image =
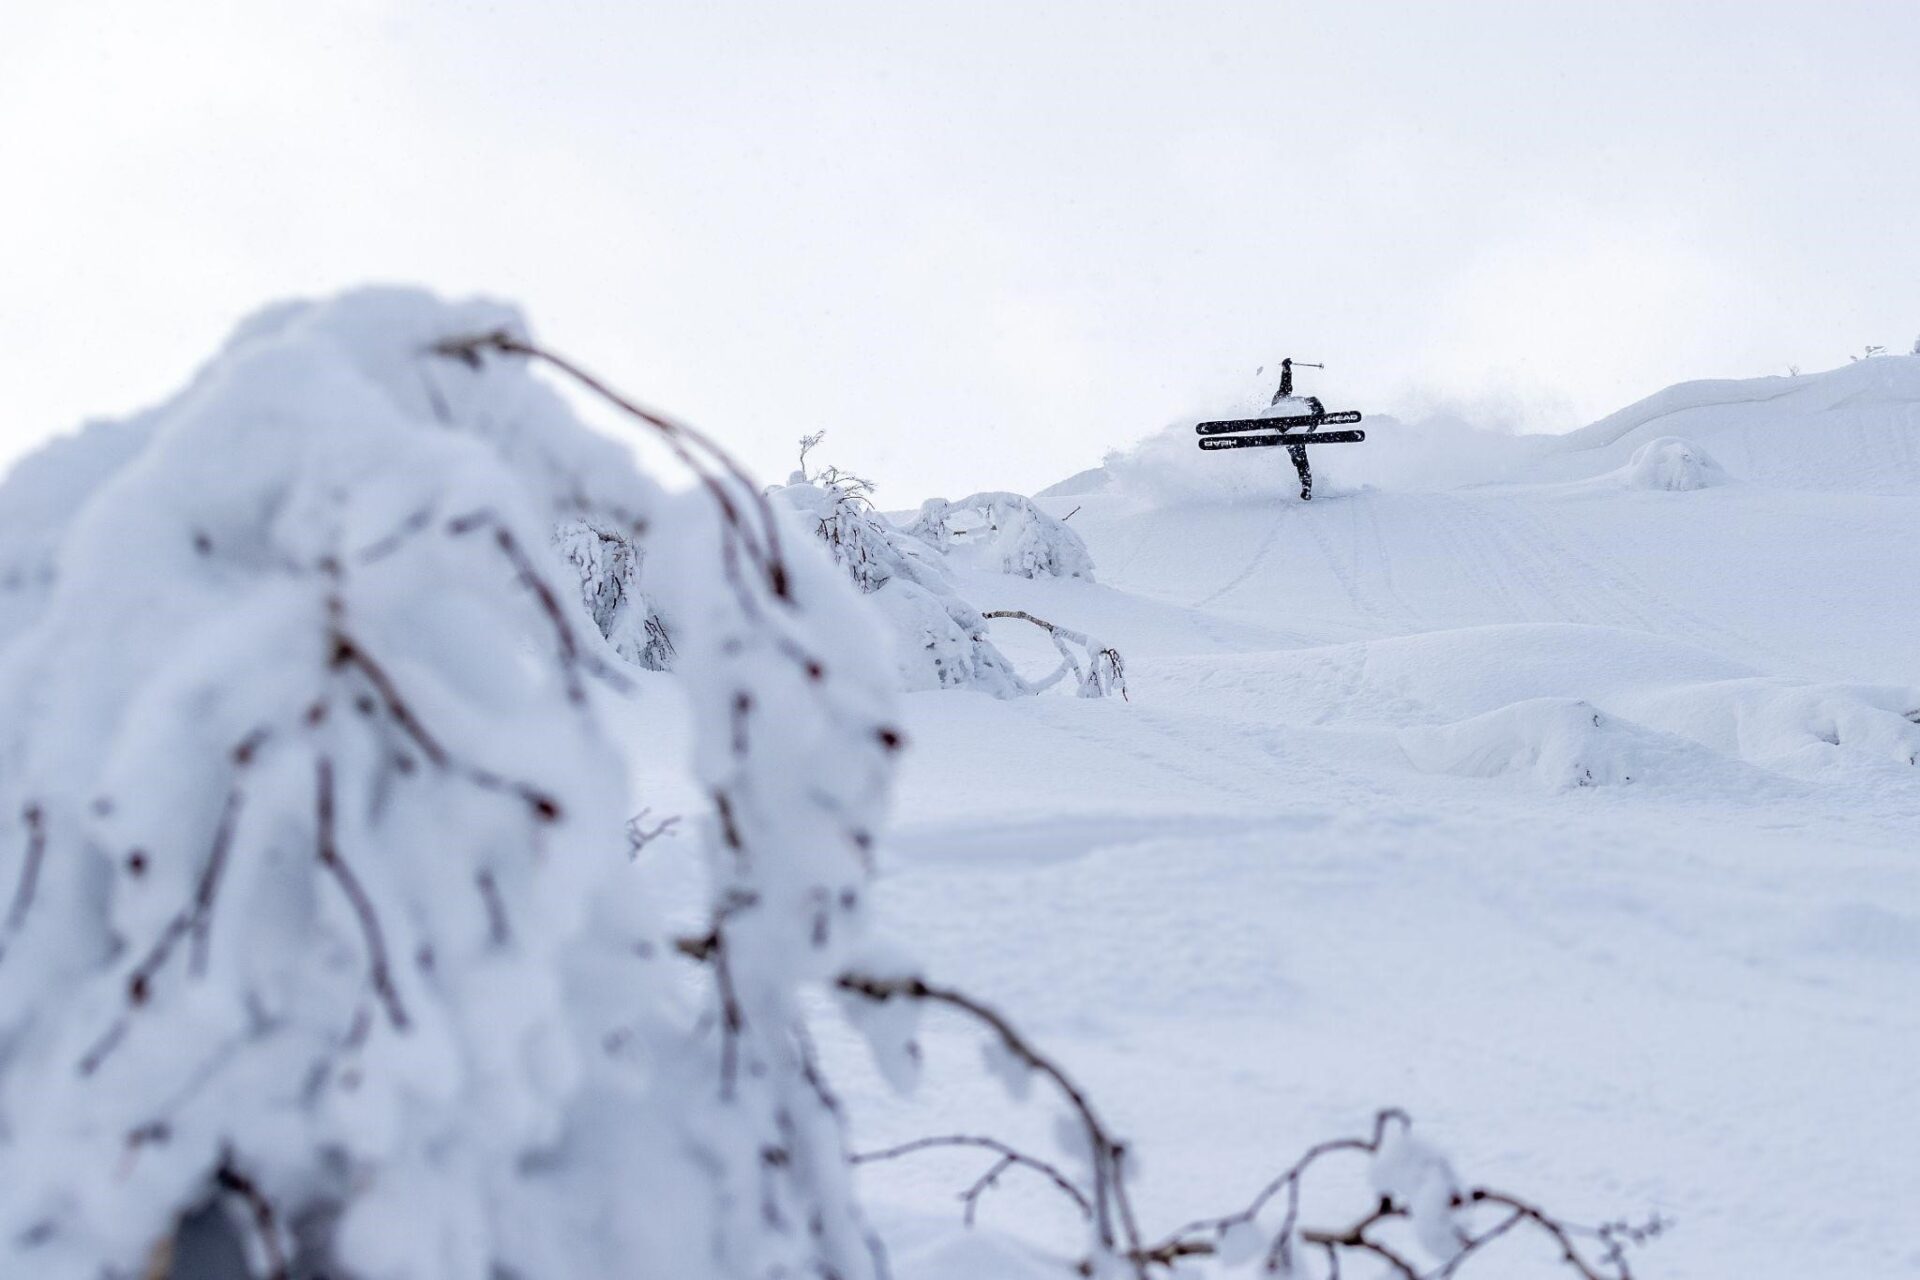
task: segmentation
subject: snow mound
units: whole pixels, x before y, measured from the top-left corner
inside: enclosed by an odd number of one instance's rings
[[[1629,709],[1641,719],[1763,768],[1805,778],[1893,767],[1906,775],[1920,757],[1920,689],[1833,683],[1811,683],[1776,677],[1753,677],[1673,688],[1645,696]]]
[[[1618,707],[1633,696],[1667,690],[1677,682],[1703,683],[1753,675],[1750,669],[1683,641],[1617,628],[1564,624],[1506,624],[1452,629],[1368,641],[1274,652],[1176,661],[1169,665],[1187,700],[1213,709],[1264,708],[1291,723],[1444,724],[1527,701],[1578,698]]]
[[[1540,698],[1520,702],[1449,725],[1402,730],[1398,740],[1410,761],[1424,772],[1483,778],[1522,773],[1549,791],[1626,783],[1645,776],[1654,758],[1674,749],[1649,730],[1606,714],[1582,699]]]
[[[1703,449],[1677,437],[1663,436],[1641,446],[1618,475],[1627,488],[1679,492],[1696,490],[1728,483],[1729,477],[1725,470]]]

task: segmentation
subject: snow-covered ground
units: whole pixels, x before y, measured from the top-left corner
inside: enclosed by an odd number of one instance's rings
[[[1472,1179],[1533,1194],[1572,1218],[1665,1214],[1675,1229],[1635,1263],[1656,1278],[1920,1275],[1920,1114],[1911,1092],[1920,1064],[1920,689],[1920,358],[1881,358],[1815,376],[1680,386],[1561,439],[1469,437],[1376,420],[1363,447],[1318,450],[1322,497],[1298,503],[1280,450],[1201,455],[1179,430],[1042,500],[1089,542],[1099,583],[972,574],[961,589],[980,608],[1022,608],[1098,635],[1126,654],[1132,701],[929,693],[910,696],[911,749],[885,861],[883,918],[935,974],[990,999],[1079,1075],[1138,1156],[1147,1233],[1235,1207],[1314,1140],[1363,1130],[1376,1106],[1403,1105]],[[1022,1275],[1020,1240],[1071,1254],[1079,1230],[1051,1190],[1014,1172],[980,1203],[978,1231],[961,1237],[957,1197],[986,1162],[938,1153],[867,1167],[862,1184],[907,1279]],[[826,1034],[864,1148],[949,1131],[986,1132],[1049,1149],[1051,1109],[1000,1097],[966,1025],[933,1021],[919,1094],[896,1099],[842,1034]],[[1552,1250],[1513,1240],[1474,1265],[1489,1277],[1546,1274]],[[1000,622],[995,639],[1037,672],[1050,666],[1042,637]]]

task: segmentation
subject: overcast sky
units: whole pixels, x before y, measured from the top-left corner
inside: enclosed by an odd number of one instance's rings
[[[542,335],[622,386],[711,430],[775,478],[790,468],[794,437],[826,428],[825,458],[880,479],[887,506],[985,488],[1037,489],[1178,416],[1245,392],[1255,367],[1289,354],[1330,364],[1313,385],[1335,407],[1408,413],[1443,407],[1492,424],[1561,431],[1680,379],[1829,367],[1872,342],[1906,351],[1920,327],[1920,3],[1673,4],[911,3],[872,4],[422,3],[406,0],[0,3],[0,459],[90,417],[128,411],[176,387],[238,317],[265,301],[380,279],[518,300]]]

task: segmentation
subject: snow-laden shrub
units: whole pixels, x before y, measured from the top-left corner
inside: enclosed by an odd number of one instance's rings
[[[870,597],[892,626],[898,671],[904,688],[910,691],[938,689],[972,689],[1005,699],[1037,692],[1020,677],[1010,661],[988,638],[984,615],[951,591],[934,591],[915,581],[903,578],[886,581]]]
[[[640,589],[639,581],[643,552],[626,532],[605,527],[584,518],[561,523],[554,536],[564,556],[578,573],[580,599],[600,633],[621,657],[646,669],[664,671],[670,667],[674,652],[671,634],[653,601]]]
[[[1093,563],[1085,544],[1067,524],[1044,511],[1027,496],[1006,492],[982,492],[952,503],[937,498],[927,501],[906,531],[939,550],[961,556],[972,565],[986,570],[1031,578],[1062,577],[1093,581]]]
[[[902,530],[875,511],[869,498],[872,483],[832,467],[809,473],[805,456],[823,437],[816,433],[801,440],[801,467],[770,494],[821,541],[859,589],[870,597],[890,624],[901,685],[907,690],[974,689],[1003,699],[1040,693],[1072,674],[1081,697],[1126,693],[1119,652],[1024,613],[983,613],[958,595],[948,557],[960,551],[949,516],[966,511],[988,526],[984,555],[995,571],[1032,577],[1054,574],[1092,579],[1092,562],[1078,536],[1020,495],[986,493],[957,504],[929,501],[911,526]],[[1046,628],[1063,657],[1062,665],[1040,682],[1027,682],[989,638],[988,618],[1018,616]],[[1069,641],[1085,649],[1085,663],[1069,649]]]
[[[1696,444],[1674,437],[1659,437],[1640,446],[1619,474],[1626,487],[1639,490],[1691,491],[1726,484],[1730,477],[1717,461]]]
[[[182,1218],[217,1200],[236,1204],[256,1274],[419,1280],[647,1276],[875,1275],[873,1253],[849,1194],[839,1122],[798,1030],[798,985],[836,975],[860,946],[868,872],[898,739],[867,608],[817,548],[790,537],[728,476],[675,495],[637,473],[627,450],[588,431],[517,356],[532,354],[510,309],[384,289],[263,312],[180,397],[152,415],[144,444],[76,489],[45,596],[0,654],[0,1267],[0,1274],[71,1280],[154,1275]],[[628,763],[606,727],[620,679],[571,601],[577,576],[553,547],[553,528],[572,519],[611,530],[650,527],[648,584],[671,616],[696,733],[692,770],[712,798],[708,995],[688,1001],[675,947],[649,916],[625,848]]]
[[[799,516],[863,593],[871,592],[887,581],[902,577],[914,580],[940,576],[944,571],[918,547],[901,539],[886,520],[874,511],[863,490],[806,479],[803,472],[795,472],[787,485],[770,490],[770,495]]]
[[[978,690],[1005,699],[1031,692],[989,637],[986,619],[956,592],[950,571],[935,550],[897,529],[871,508],[863,488],[835,482],[833,475],[809,480],[803,470],[769,496],[793,513],[823,543],[854,584],[871,598],[889,624],[900,683],[908,691],[954,688]]]

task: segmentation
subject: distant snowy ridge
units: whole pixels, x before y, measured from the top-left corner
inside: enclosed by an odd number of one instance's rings
[[[1712,380],[1678,384],[1557,439],[1556,458],[1542,459],[1543,478],[1572,478],[1592,471],[1594,461],[1621,465],[1638,448],[1659,437],[1674,436],[1705,447],[1734,477],[1792,487],[1895,492],[1920,485],[1920,356],[1880,356],[1819,373],[1743,380]]]

